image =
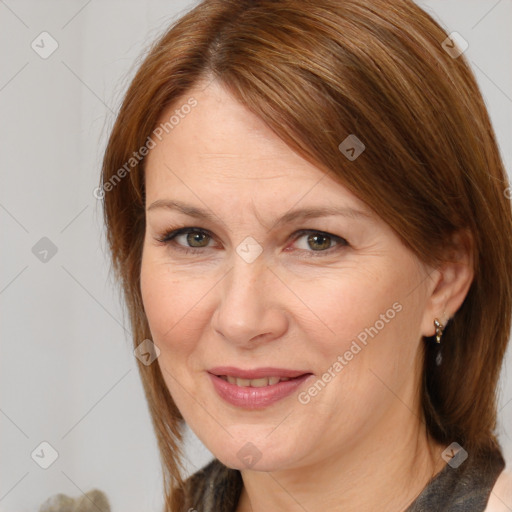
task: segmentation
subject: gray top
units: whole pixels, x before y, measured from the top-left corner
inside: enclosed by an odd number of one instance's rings
[[[440,472],[431,479],[423,490],[404,512],[483,512],[487,505],[491,491],[499,475],[506,465],[499,449],[495,449],[478,456],[469,455],[460,465],[456,455]],[[207,465],[189,477],[187,482],[189,486],[190,500],[184,509],[186,511],[192,508],[201,512],[235,512],[243,486],[243,482],[240,471],[226,467],[218,459],[214,459]]]
[[[491,491],[497,479],[505,466],[504,460],[499,450],[493,450],[476,457],[470,455],[459,465],[457,460],[458,454],[429,482],[420,494],[406,510],[406,512],[425,512],[429,511],[444,512],[483,512],[487,505]]]

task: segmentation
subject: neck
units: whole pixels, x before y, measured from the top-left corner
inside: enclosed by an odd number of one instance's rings
[[[373,429],[371,434],[354,445],[334,453],[319,462],[282,471],[260,472],[245,470],[241,472],[244,485],[236,512],[261,512],[271,510],[293,512],[317,512],[328,510],[332,511],[355,512],[369,511],[394,512],[405,510],[421,492],[427,483],[446,465],[440,455],[445,447],[429,441],[424,423],[400,402],[396,400],[396,405],[386,416],[377,428]],[[411,416],[418,420],[411,422]]]

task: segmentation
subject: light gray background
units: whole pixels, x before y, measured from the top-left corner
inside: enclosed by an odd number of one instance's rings
[[[102,227],[100,203],[93,197],[107,135],[127,86],[145,49],[178,15],[192,7],[192,1],[92,0],[45,1],[37,0],[0,0],[0,36],[2,63],[0,70],[0,118],[1,164],[0,215],[2,234],[0,277],[1,332],[0,405],[1,448],[0,457],[0,511],[35,511],[46,498],[60,491],[75,497],[97,486],[108,494],[114,512],[160,511],[163,501],[158,453],[129,338],[123,327],[129,325],[109,276]],[[470,43],[466,52],[485,97],[507,168],[512,163],[512,68],[509,59],[512,48],[512,0],[433,0],[419,3],[450,32],[457,31]],[[500,438],[509,465],[512,461],[512,358],[509,350],[500,393]],[[47,470],[41,469],[30,456],[43,440],[49,442],[60,455]],[[188,445],[190,473],[206,463],[212,456],[191,433]],[[30,46],[42,31],[48,31],[60,46],[48,59],[42,59]],[[50,238],[58,252],[46,262],[38,260],[31,249],[42,237]]]

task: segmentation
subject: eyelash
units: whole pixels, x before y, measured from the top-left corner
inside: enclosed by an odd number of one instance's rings
[[[177,250],[185,254],[195,254],[208,248],[208,247],[199,248],[187,247],[177,244],[174,240],[176,237],[182,234],[197,233],[209,235],[210,239],[214,239],[213,235],[207,230],[194,227],[185,227],[180,229],[169,230],[165,232],[160,236],[155,238],[155,240],[163,245],[172,246],[173,250]],[[314,234],[333,239],[338,244],[325,250],[318,251],[299,249],[299,250],[311,254],[306,257],[316,257],[326,255],[326,254],[331,255],[335,250],[339,250],[343,247],[347,247],[351,245],[343,238],[326,232],[309,229],[303,229],[294,233],[294,237],[293,240],[296,241],[303,236],[309,234]]]

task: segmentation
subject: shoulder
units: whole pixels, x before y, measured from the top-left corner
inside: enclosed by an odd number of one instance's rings
[[[195,489],[199,487],[207,487],[213,482],[215,483],[218,479],[219,473],[222,469],[221,465],[217,459],[213,459],[203,467],[194,473],[189,476],[185,482],[186,485]]]
[[[501,472],[491,492],[487,506],[484,512],[510,512],[512,509],[512,472],[510,468],[507,468]]]
[[[185,482],[185,491],[187,503],[193,506],[192,508],[206,512],[214,512],[229,511],[233,510],[237,503],[243,486],[243,482],[239,471],[226,466],[215,457],[211,462],[190,476]]]

